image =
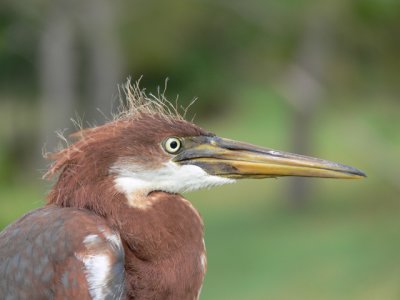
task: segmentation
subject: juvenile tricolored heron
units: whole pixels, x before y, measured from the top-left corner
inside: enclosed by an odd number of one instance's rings
[[[201,217],[192,205],[178,193],[230,183],[243,178],[262,178],[282,176],[298,176],[352,179],[364,177],[362,172],[352,167],[319,159],[277,151],[219,137],[194,125],[168,109],[168,105],[157,99],[150,99],[136,87],[128,89],[129,109],[122,112],[118,118],[102,126],[84,130],[75,135],[78,139],[75,143],[52,155],[54,162],[45,177],[49,177],[58,174],[58,178],[47,199],[45,207],[30,212],[6,228],[0,235],[0,295],[6,299],[198,299],[206,269],[206,260]]]

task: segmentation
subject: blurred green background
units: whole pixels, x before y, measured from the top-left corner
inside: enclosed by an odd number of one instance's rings
[[[190,111],[198,124],[222,136],[283,150],[317,156],[355,166],[366,172],[369,176],[366,180],[346,181],[307,179],[289,179],[249,181],[187,195],[204,216],[209,263],[201,299],[400,299],[400,38],[400,2],[396,0],[309,1],[304,0],[263,1],[215,0],[158,1],[148,0],[55,0],[3,0],[0,4],[0,229],[29,210],[42,205],[51,184],[40,179],[48,165],[42,158],[42,152],[53,150],[59,142],[55,130],[67,133],[75,131],[70,117],[82,119],[84,124],[102,124],[109,117],[118,96],[117,85],[131,75],[134,80],[143,75],[141,86],[154,93],[168,81],[167,95],[185,105],[196,97],[200,98]]]

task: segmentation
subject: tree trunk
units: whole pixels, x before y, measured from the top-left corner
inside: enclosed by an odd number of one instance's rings
[[[330,58],[331,38],[331,26],[330,17],[331,11],[326,9],[316,9],[310,14],[310,18],[304,33],[295,61],[284,78],[284,92],[291,106],[292,119],[291,148],[292,152],[308,155],[312,155],[312,136],[314,129],[314,120],[324,96],[323,78],[326,71],[326,65]],[[297,208],[306,206],[312,194],[310,183],[302,178],[293,178],[289,181],[288,194],[289,202],[292,206]]]
[[[118,35],[116,30],[115,5],[106,0],[85,0],[83,12],[80,16],[83,32],[84,41],[88,48],[89,60],[88,86],[87,90],[88,94],[88,101],[85,107],[85,115],[87,120],[91,123],[103,118],[102,115],[109,117],[114,105],[118,90],[118,84],[122,82],[122,57],[120,48]]]
[[[72,21],[59,4],[59,1],[49,13],[47,19],[44,23],[44,28],[41,36],[39,50],[39,70],[41,91],[42,95],[41,100],[41,135],[40,142],[44,144],[47,150],[53,151],[60,142],[60,140],[54,132],[58,129],[63,130],[71,127],[70,118],[73,116],[74,110],[75,99],[77,99],[75,79],[76,73],[76,60],[74,48],[74,43],[73,26]]]

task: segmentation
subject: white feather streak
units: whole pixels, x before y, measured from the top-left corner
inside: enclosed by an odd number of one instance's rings
[[[110,261],[108,256],[103,254],[99,254],[95,255],[91,255],[85,256],[82,260],[85,266],[86,270],[86,275],[89,287],[89,291],[91,296],[92,296],[93,300],[103,300],[105,296],[104,291],[109,275],[110,269]]]
[[[118,164],[112,167],[111,172],[117,174],[114,181],[117,190],[125,194],[130,202],[133,203],[138,194],[145,195],[153,191],[162,191],[172,193],[182,193],[203,188],[210,188],[216,186],[235,182],[236,180],[210,175],[201,168],[194,165],[184,165],[182,166],[170,161],[164,164],[162,168],[151,170],[141,170],[139,166]]]

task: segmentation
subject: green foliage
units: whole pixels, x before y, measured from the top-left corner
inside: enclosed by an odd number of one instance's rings
[[[42,206],[44,202],[43,193],[43,188],[36,186],[24,185],[23,187],[13,186],[15,185],[2,184],[0,187],[0,228],[2,229],[17,218],[21,217],[22,215],[35,208]]]

